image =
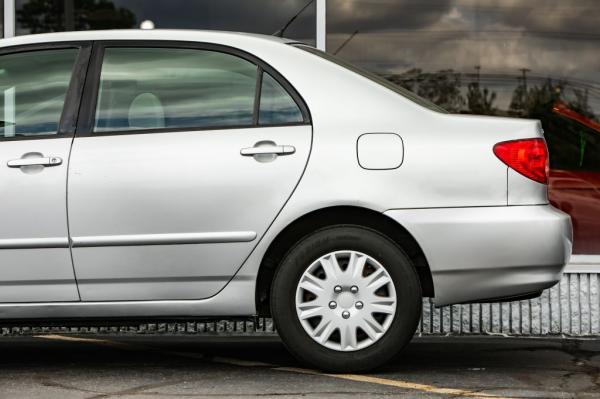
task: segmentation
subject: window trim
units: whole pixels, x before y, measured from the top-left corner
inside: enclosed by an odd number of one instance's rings
[[[305,102],[296,89],[277,71],[261,59],[245,51],[229,46],[211,43],[164,40],[102,40],[93,42],[90,63],[83,93],[83,97],[75,134],[76,137],[93,137],[176,132],[224,130],[261,128],[291,126],[312,125],[310,111]],[[95,116],[100,85],[100,79],[104,54],[106,47],[133,48],[158,48],[204,50],[219,52],[239,57],[257,66],[257,85],[262,83],[262,72],[268,72],[288,93],[296,103],[303,116],[303,121],[298,123],[291,123],[276,125],[258,125],[258,107],[260,99],[255,99],[253,120],[251,124],[233,126],[229,125],[198,127],[188,127],[127,130],[111,130],[94,132]],[[260,95],[260,90],[255,90],[255,96]]]
[[[21,45],[4,47],[0,48],[0,56],[13,54],[33,52],[49,50],[74,49],[78,50],[74,63],[60,118],[57,132],[53,134],[45,134],[26,136],[20,136],[8,137],[0,136],[0,142],[5,141],[38,140],[45,139],[74,138],[80,108],[83,95],[84,85],[89,65],[92,46],[92,41],[66,41],[62,42],[41,43]]]
[[[258,66],[257,70],[257,74],[255,92],[254,106],[253,113],[253,126],[259,126],[260,105],[262,92],[262,84],[264,71],[262,67]]]

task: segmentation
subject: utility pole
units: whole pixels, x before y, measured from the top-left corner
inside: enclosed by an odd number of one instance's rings
[[[75,29],[74,6],[74,0],[65,0],[64,3],[64,26],[66,31],[74,31]]]
[[[523,85],[524,91],[527,92],[527,79],[526,74],[531,71],[530,69],[526,68],[522,68],[518,70],[521,71],[522,75]]]

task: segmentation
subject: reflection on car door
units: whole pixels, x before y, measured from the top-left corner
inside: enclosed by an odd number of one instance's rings
[[[266,70],[244,57],[214,48],[178,48],[139,46],[120,47],[109,43],[105,45],[99,82],[89,86],[98,88],[98,93],[85,93],[92,101],[88,123],[75,138],[70,162],[68,194],[70,231],[73,242],[73,255],[82,301],[200,299],[214,295],[228,282],[248,256],[293,191],[303,172],[310,150],[312,131],[305,108],[276,78],[276,72]]]
[[[9,50],[0,50],[0,178],[2,201],[0,213],[0,302],[46,302],[79,300],[69,247],[66,213],[66,189],[67,167],[75,120],[73,109],[77,109],[89,48],[85,45],[54,45],[41,48],[32,46]]]

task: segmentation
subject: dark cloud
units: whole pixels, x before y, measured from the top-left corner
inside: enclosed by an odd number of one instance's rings
[[[433,1],[398,0],[328,0],[327,15],[327,29],[329,33],[350,33],[358,30],[367,32],[404,29],[418,29],[432,25],[448,12],[453,2],[449,0]]]
[[[157,28],[209,29],[243,31],[256,33],[271,34],[278,30],[311,0],[255,0],[251,1],[229,0],[204,0],[200,1],[184,0],[152,0],[113,0],[117,6],[127,8],[135,13],[138,23],[146,19],[152,20]],[[315,40],[315,6],[314,1],[293,23],[286,32],[286,37]]]
[[[462,0],[438,2],[433,0],[409,1],[382,0],[378,1],[358,1],[328,0],[341,6],[336,10],[328,10],[328,51],[339,51],[338,55],[375,72],[386,74],[399,74],[415,68],[428,73],[451,69],[461,73],[468,84],[478,65],[487,82],[498,93],[497,104],[506,108],[522,68],[530,69],[529,75],[541,83],[547,78],[570,81],[576,88],[589,90],[591,105],[596,110],[600,104],[600,57],[596,56],[600,37],[600,2],[581,0],[567,2],[554,0]],[[355,30],[360,32],[348,42],[344,43]],[[405,23],[407,10],[412,19]]]
[[[575,77],[596,82],[600,80],[600,59],[595,52],[600,39],[600,3],[596,0],[559,1],[553,0],[463,0],[444,1],[424,0],[329,0],[328,17],[328,50],[336,52],[353,31],[359,30],[358,34],[340,50],[339,55],[382,73],[396,72],[412,68],[420,68],[428,70],[451,69],[471,73],[476,64],[493,73],[514,72],[521,68],[529,68],[539,73],[560,78]]]
[[[464,4],[473,8],[478,19],[478,27],[483,30],[487,27],[503,26],[507,29],[526,30],[535,36],[552,36],[571,37],[574,41],[581,37],[594,37],[600,40],[600,3],[596,0],[573,0],[569,1],[549,0],[472,0]]]
[[[596,0],[573,0],[569,1],[559,0],[328,0],[328,32],[335,34],[340,33],[351,33],[357,30],[361,32],[373,32],[391,30],[435,30],[439,21],[450,13],[459,11],[467,23],[466,29],[483,31],[495,29],[516,30],[528,30],[531,34],[550,35],[559,33],[563,36],[571,35],[575,38],[580,35],[593,35],[600,39],[600,3]]]

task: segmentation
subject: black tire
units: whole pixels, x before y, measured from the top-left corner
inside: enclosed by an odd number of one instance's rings
[[[398,245],[385,236],[372,229],[353,225],[338,225],[319,230],[304,238],[288,251],[276,272],[271,291],[271,311],[278,332],[288,350],[301,361],[313,367],[329,372],[363,372],[382,365],[398,354],[413,337],[421,314],[422,300],[420,281],[410,259]],[[361,252],[374,258],[386,268],[394,284],[397,302],[395,316],[385,335],[371,345],[361,350],[344,352],[330,349],[313,340],[303,328],[296,311],[295,296],[297,285],[303,273],[315,260],[329,253],[342,250],[352,250]]]

